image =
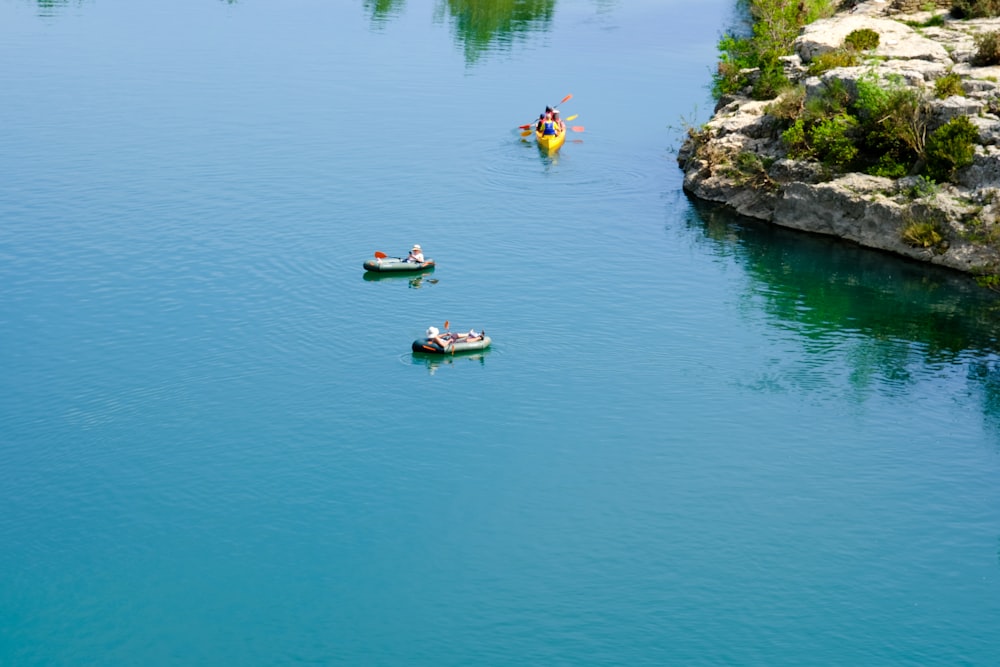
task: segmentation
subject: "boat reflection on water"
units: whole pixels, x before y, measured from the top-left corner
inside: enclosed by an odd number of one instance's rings
[[[362,278],[366,281],[408,281],[410,288],[418,289],[422,287],[426,284],[434,284],[438,283],[438,279],[429,277],[433,275],[433,269],[418,273],[408,272],[387,272],[365,271]]]
[[[491,347],[481,351],[453,354],[442,354],[419,352],[411,352],[412,365],[426,367],[430,375],[434,375],[441,366],[452,366],[458,364],[473,363],[484,367],[486,356],[490,353]]]

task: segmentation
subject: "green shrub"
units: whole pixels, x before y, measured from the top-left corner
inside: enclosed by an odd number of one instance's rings
[[[939,225],[933,221],[913,221],[906,225],[902,231],[902,238],[904,242],[913,247],[931,248],[939,245],[943,240]]]
[[[743,70],[756,66],[752,43],[749,39],[726,35],[720,41],[718,47],[720,55],[716,73],[713,78],[713,95],[717,99],[726,94],[736,93],[749,84]]]
[[[789,128],[782,133],[781,137],[791,157],[797,159],[808,159],[813,157],[813,153],[812,148],[809,142],[809,134],[805,122],[802,118],[797,118]]]
[[[939,14],[935,14],[926,20],[921,22],[910,20],[902,21],[907,25],[914,28],[939,27],[944,26],[946,22],[946,14],[943,13]],[[936,10],[937,6],[933,6],[921,10],[930,12]]]
[[[975,144],[978,138],[978,131],[967,116],[959,116],[952,119],[933,132],[927,139],[925,155],[926,159],[926,175],[937,182],[952,180],[958,169],[972,164],[975,152]]]
[[[754,152],[744,151],[737,154],[733,162],[733,168],[727,169],[727,175],[735,181],[758,189],[769,188],[774,185],[767,172],[768,168],[773,164],[773,159],[763,158]]]
[[[996,245],[1000,240],[1000,225],[993,223],[988,223],[977,216],[967,222],[965,237],[970,242],[982,245]]]
[[[924,150],[924,139],[930,114],[929,107],[918,92],[905,86],[901,78],[892,77],[883,81],[871,75],[858,79],[855,98],[851,108],[861,124],[858,133],[860,139],[861,163],[868,166],[867,172],[877,175],[900,175],[908,173]]]
[[[834,0],[740,0],[740,4],[746,8],[752,20],[751,35],[724,34],[718,45],[719,66],[713,78],[713,94],[717,99],[725,94],[738,92],[752,85],[752,96],[757,99],[770,99],[788,85],[780,64],[780,57],[792,53],[792,44],[802,26],[819,18],[833,14],[837,4]],[[757,70],[757,77],[752,83],[749,72]]]
[[[782,121],[791,122],[800,116],[804,108],[805,96],[805,87],[802,85],[785,89],[779,97],[775,99],[774,103],[767,107],[766,112],[772,116]]]
[[[864,51],[876,49],[880,42],[880,36],[876,31],[866,28],[861,28],[853,31],[847,35],[844,43],[846,47],[855,51]]]
[[[911,198],[915,199],[927,197],[935,197],[939,190],[939,185],[932,180],[922,175],[917,177],[914,183],[909,188],[907,193]]]
[[[780,63],[774,63],[761,67],[759,74],[753,83],[751,91],[751,97],[756,100],[767,100],[776,98],[781,91],[790,87],[791,84],[785,75]]]
[[[978,285],[995,291],[1000,292],[1000,275],[993,274],[991,275],[981,275],[976,277],[976,281]]]
[[[980,66],[988,66],[1000,64],[1000,31],[992,31],[976,35],[974,39],[976,47],[976,51],[973,57],[973,64]]]
[[[934,85],[935,91],[935,96],[939,99],[944,99],[956,95],[961,96],[965,96],[965,92],[962,83],[961,77],[957,73],[950,72],[935,81]]]
[[[839,114],[828,119],[824,119],[816,124],[812,130],[811,143],[819,159],[826,165],[837,169],[846,170],[851,166],[858,154],[858,150],[854,137],[859,123],[854,117],[847,114]]]
[[[814,96],[805,102],[804,114],[808,120],[816,120],[833,116],[845,112],[851,101],[851,94],[842,80],[838,79],[827,80],[821,95]]]
[[[969,18],[983,18],[1000,16],[1000,0],[954,0],[952,6],[951,12],[953,16],[960,19]]]
[[[900,178],[906,175],[909,171],[909,167],[897,161],[897,157],[889,153],[885,153],[878,158],[874,164],[867,169],[866,173],[871,175],[892,178]]]
[[[858,54],[854,51],[843,49],[838,49],[820,54],[813,58],[808,67],[808,73],[813,76],[817,76],[827,71],[840,67],[851,67],[857,65],[860,60]]]

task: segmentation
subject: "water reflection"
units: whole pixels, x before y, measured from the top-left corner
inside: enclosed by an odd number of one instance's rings
[[[420,352],[412,352],[411,357],[413,365],[426,367],[430,375],[434,375],[441,367],[450,367],[457,364],[473,363],[480,366],[484,366],[486,356],[491,352],[490,348],[473,352],[450,355],[436,354]]]
[[[55,17],[70,5],[70,0],[36,0],[38,11],[38,17],[47,18]],[[239,0],[219,0],[227,4],[236,4]],[[84,0],[76,0],[74,4],[78,7],[84,5]]]
[[[998,437],[994,439],[997,451],[1000,452],[1000,361],[976,360],[969,365],[968,378],[971,386],[980,388],[981,398],[988,424],[992,430]]]
[[[418,289],[427,285],[433,285],[439,282],[437,278],[432,278],[433,269],[416,274],[408,272],[387,272],[365,271],[362,278],[366,281],[399,281],[397,282],[407,281],[409,288]]]
[[[701,202],[691,202],[697,214],[691,221],[702,226],[707,237],[727,247],[728,253],[744,264],[755,281],[751,288],[753,297],[761,299],[767,312],[780,322],[798,322],[805,337],[818,340],[831,331],[856,330],[874,338],[920,343],[925,349],[928,362],[951,362],[965,352],[990,353],[1000,352],[1000,297],[978,286],[973,279],[960,273],[861,248],[840,240],[801,233],[734,216],[729,210]]]
[[[509,51],[516,43],[526,41],[531,34],[550,30],[554,17],[556,0],[442,0],[435,6],[433,20],[439,23],[447,22],[453,27],[456,41],[462,46],[466,63],[474,65],[484,54],[494,51]],[[405,6],[405,0],[364,0],[364,8],[371,16],[373,25],[379,29],[401,14]],[[598,1],[598,11],[609,11],[616,3],[612,0]]]
[[[538,150],[542,163],[546,170],[559,164],[560,155],[559,151],[551,152],[552,153],[538,145]]]
[[[44,18],[53,17],[66,8],[69,4],[69,0],[37,0],[38,12],[38,16]],[[78,0],[77,5],[81,4],[83,0]]]
[[[1000,413],[1000,298],[964,274],[873,251],[836,239],[797,232],[740,217],[720,206],[692,200],[689,224],[714,246],[715,254],[730,257],[745,269],[750,280],[740,297],[748,313],[764,313],[770,324],[795,334],[795,338],[805,349],[808,368],[783,369],[781,388],[808,389],[829,388],[836,379],[828,377],[833,357],[848,365],[848,383],[860,398],[875,390],[890,393],[906,392],[921,378],[932,376],[942,368],[968,366],[967,375],[982,389],[984,410],[992,416]],[[758,380],[755,387],[771,389],[777,387],[773,377]]]
[[[550,30],[554,14],[555,0],[492,0],[488,2],[481,0],[444,0],[435,13],[439,21],[447,14],[454,28],[457,40],[461,43],[467,64],[474,64],[483,54],[493,50],[510,50],[515,43],[525,40],[530,33]]]
[[[364,0],[364,9],[371,14],[373,25],[380,28],[385,26],[390,20],[400,14],[405,4],[405,0]]]

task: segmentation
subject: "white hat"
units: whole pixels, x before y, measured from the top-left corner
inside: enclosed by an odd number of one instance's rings
[[[435,337],[439,334],[439,330],[435,327],[432,326],[427,329],[426,333],[426,337],[429,338]]]
[[[413,244],[415,245],[411,248],[414,250],[421,250],[421,246],[418,244]]]

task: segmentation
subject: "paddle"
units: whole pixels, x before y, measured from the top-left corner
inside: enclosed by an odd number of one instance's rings
[[[381,259],[387,258],[387,255],[383,252],[379,251],[375,251],[374,255],[376,258]]]
[[[572,126],[570,129],[575,132],[584,132],[585,130],[584,126]]]

